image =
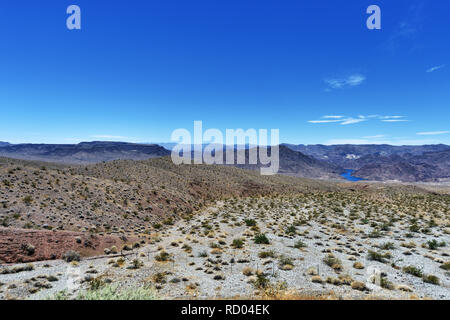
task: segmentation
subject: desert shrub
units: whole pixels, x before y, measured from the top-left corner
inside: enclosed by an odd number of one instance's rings
[[[22,244],[21,247],[22,251],[23,251],[29,256],[33,255],[35,252],[35,247],[33,245],[29,244]]]
[[[270,250],[271,251],[263,251],[259,252],[258,256],[263,259],[266,258],[271,257],[269,258],[274,258],[276,256],[274,251]]]
[[[351,284],[351,288],[355,290],[364,291],[367,289],[364,283],[362,282],[357,281],[353,281]]]
[[[442,269],[446,270],[446,271],[450,270],[450,262],[445,262],[447,263],[443,263],[440,267]]]
[[[439,243],[440,242],[438,242],[434,239],[432,240],[427,242],[428,248],[432,250],[435,250],[439,248],[440,247],[445,247],[446,245],[447,244],[443,241]]]
[[[374,229],[368,236],[371,238],[377,238],[381,237],[381,234],[379,230],[378,229]]]
[[[89,286],[90,290],[97,290],[104,286],[105,284],[105,282],[99,277],[98,277],[91,279],[89,282]]]
[[[157,272],[159,273],[154,274],[152,278],[155,283],[157,283],[161,284],[166,283],[166,274],[163,272]]]
[[[380,285],[381,287],[389,290],[393,290],[394,288],[394,286],[392,282],[390,281],[385,277],[381,277],[380,281]]]
[[[155,260],[162,262],[169,261],[170,257],[170,254],[165,251],[161,251],[158,255],[155,256]]]
[[[419,232],[420,229],[418,225],[416,224],[412,224],[409,228],[410,231],[413,232]]]
[[[328,254],[323,260],[324,263],[333,269],[337,271],[341,270],[342,268],[342,262],[332,254]]]
[[[211,242],[210,244],[210,248],[216,249],[217,248],[221,248],[221,246],[217,243]]]
[[[393,242],[387,242],[380,245],[381,250],[382,249],[385,250],[390,250],[395,249],[395,246]]]
[[[247,226],[251,226],[249,227],[253,226],[256,226],[257,223],[256,222],[254,219],[245,219],[244,221],[246,225]]]
[[[255,283],[254,281],[254,286],[259,289],[262,289],[267,288],[270,282],[270,281],[264,274],[260,273],[255,277],[257,277]]]
[[[116,246],[112,246],[110,249],[110,252],[113,254],[117,254],[118,252],[118,248]]]
[[[192,247],[186,244],[185,243],[182,247],[182,250],[183,248],[185,252],[190,253],[192,252]]]
[[[125,259],[122,257],[121,257],[117,259],[116,264],[118,267],[122,267],[125,263]]]
[[[259,234],[255,236],[254,242],[257,244],[269,244],[270,242],[268,238],[267,238],[265,234]]]
[[[253,269],[250,267],[244,267],[242,271],[242,273],[246,276],[251,276],[253,273]]]
[[[422,279],[423,279],[424,282],[436,285],[439,285],[440,283],[440,281],[438,277],[434,275],[424,275]]]
[[[293,225],[289,226],[286,230],[286,233],[289,234],[295,234],[296,232],[296,227]]]
[[[439,247],[438,242],[434,239],[432,240],[427,242],[428,248],[431,250],[435,250]]]
[[[410,265],[411,266],[406,266],[402,268],[403,272],[410,274],[417,277],[422,277],[423,275],[423,274],[422,270],[414,266]]]
[[[233,240],[231,246],[234,248],[242,248],[244,244],[244,241],[242,239],[238,238]]]
[[[368,259],[372,261],[376,261],[384,263],[386,262],[386,259],[390,259],[391,257],[392,256],[388,253],[381,253],[370,250],[368,252]]]
[[[134,258],[131,264],[128,268],[129,269],[134,269],[134,270],[138,269],[144,265],[144,263],[138,259],[136,258],[135,260]]]
[[[122,250],[125,251],[130,251],[132,250],[132,246],[127,244],[125,244],[122,246]]]
[[[31,196],[27,195],[29,196],[25,196],[23,199],[23,201],[26,205],[30,205],[31,204],[33,200]]]
[[[299,241],[295,242],[294,247],[298,249],[302,248],[307,247],[306,243],[302,242],[304,241],[298,240]]]
[[[205,251],[203,251],[199,253],[198,256],[201,257],[207,257],[208,255],[209,254]]]
[[[63,260],[67,261],[65,262],[70,262],[75,261],[77,262],[81,261],[81,257],[79,253],[75,251],[71,250],[65,252],[63,256]]]

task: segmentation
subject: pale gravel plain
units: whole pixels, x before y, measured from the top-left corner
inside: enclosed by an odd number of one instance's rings
[[[441,264],[449,261],[450,238],[444,226],[432,229],[430,234],[416,233],[412,239],[405,238],[407,224],[402,220],[395,222],[388,232],[384,232],[381,238],[370,238],[365,236],[374,230],[367,224],[354,224],[343,231],[330,227],[331,223],[342,224],[348,223],[349,210],[345,209],[342,213],[328,215],[329,223],[323,225],[312,213],[315,203],[302,200],[279,200],[275,206],[268,209],[255,205],[254,199],[220,202],[215,206],[198,213],[189,221],[182,220],[151,238],[155,242],[138,249],[126,257],[124,267],[113,267],[110,257],[81,261],[77,267],[62,261],[34,262],[35,270],[12,274],[0,275],[0,299],[47,299],[64,290],[74,298],[80,290],[89,288],[89,279],[99,277],[123,288],[146,285],[154,287],[161,299],[218,299],[238,297],[255,298],[260,291],[252,282],[254,276],[245,276],[242,271],[245,267],[263,271],[272,284],[283,284],[288,289],[307,295],[333,294],[336,298],[353,299],[375,298],[380,299],[404,299],[415,298],[450,299],[450,273],[440,268]],[[388,250],[392,256],[387,263],[367,260],[367,250],[383,251],[374,246],[391,241],[396,249]],[[337,277],[347,274],[351,279],[365,283],[370,290],[362,292],[345,285],[336,286],[325,282],[328,277]],[[422,279],[403,272],[401,268],[409,265],[420,267],[425,274],[436,275],[440,280],[440,285],[425,283]],[[255,219],[259,228],[258,232],[266,234],[270,241],[269,245],[255,244],[253,240],[255,232],[243,223],[243,219]],[[384,273],[394,287],[391,291],[372,284],[369,280],[374,271]],[[343,270],[338,273],[323,263],[323,259],[329,252],[342,261]],[[433,238],[445,242],[446,246],[433,250],[420,246]],[[286,234],[282,229],[301,217],[307,224],[297,225],[295,234]],[[174,261],[160,262],[154,260],[161,248],[172,255]],[[290,270],[281,270],[280,255],[292,258],[294,267]],[[33,278],[44,284],[50,284],[52,288],[43,288],[31,295],[29,289],[35,287]],[[145,265],[134,271],[126,268],[136,257]],[[277,254],[276,258],[258,258],[258,252],[272,250]],[[240,249],[231,247],[232,239],[244,238],[244,246]],[[312,282],[311,268],[315,269],[324,282],[320,283]],[[211,242],[225,241],[216,254],[212,253]],[[158,273],[165,274],[165,283],[156,283],[153,276]],[[400,244],[414,240],[415,248],[405,248]],[[298,249],[293,246],[299,240],[306,244],[305,248]],[[352,266],[355,261],[361,262],[365,269],[356,269]],[[51,282],[41,276],[54,275],[59,280]],[[262,198],[255,203],[267,204],[274,200]],[[193,248],[190,254],[183,249],[183,243]],[[411,292],[399,290],[400,285],[409,288]],[[205,225],[212,227],[206,236]],[[201,252],[207,252],[208,257],[199,257]],[[394,262],[400,268],[396,269],[390,265]]]

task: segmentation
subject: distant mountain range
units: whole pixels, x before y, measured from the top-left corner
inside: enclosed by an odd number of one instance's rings
[[[355,170],[353,175],[364,179],[384,181],[389,180],[396,180],[409,182],[426,181],[436,181],[450,179],[450,146],[444,145],[403,146],[381,145],[303,145],[281,144],[279,150],[280,163],[279,174],[312,178],[339,179],[341,174],[347,169]],[[121,142],[109,142],[95,141],[76,144],[10,144],[6,142],[0,142],[0,156],[26,160],[34,160],[70,164],[90,164],[108,161],[125,159],[132,160],[143,160],[159,157],[169,156],[175,143],[147,144],[141,144]],[[248,164],[248,148],[246,154],[246,164],[236,166],[240,168],[255,170],[261,168],[261,164]],[[244,146],[235,146],[236,149],[247,148]]]
[[[84,142],[77,144],[12,144],[0,145],[0,156],[26,160],[34,160],[73,164],[88,164],[121,159],[140,160],[145,160],[151,158],[170,155],[170,151],[158,145],[137,144],[122,142],[107,142],[95,141],[93,142]]]
[[[311,178],[340,178],[340,174],[345,170],[343,168],[327,161],[320,160],[291,149],[283,145],[279,145],[279,168],[278,173],[287,175]],[[247,169],[256,170],[262,167],[268,167],[268,165],[262,165],[259,160],[257,164],[248,164],[249,150],[246,150],[246,164],[238,165],[234,165],[237,167]],[[263,153],[271,154],[271,147],[262,149]],[[259,153],[261,146],[255,149]]]
[[[355,170],[354,175],[365,179],[382,181],[389,180],[395,180],[411,182],[418,181],[434,181],[450,178],[450,146],[441,144],[435,145],[409,146],[375,145],[286,145],[287,147],[318,159],[324,160],[347,169],[351,169]]]

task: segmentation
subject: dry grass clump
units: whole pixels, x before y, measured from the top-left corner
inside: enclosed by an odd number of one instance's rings
[[[268,250],[270,251],[263,251],[259,252],[258,257],[263,259],[268,258],[275,258],[276,256],[275,252],[272,250]]]
[[[440,280],[437,276],[433,275],[424,275],[423,278],[422,278],[425,283],[429,283],[435,285],[440,285]]]
[[[388,258],[389,260],[391,257],[390,253],[389,252],[383,253],[377,252],[370,250],[368,252],[368,259],[372,261],[377,261],[382,263],[386,263]]]
[[[355,290],[363,291],[367,290],[367,289],[366,285],[362,282],[358,281],[353,281],[351,284],[351,288]]]
[[[253,271],[254,272],[252,268],[250,267],[244,267],[242,271],[242,272],[245,276],[249,276],[253,275]]]
[[[328,254],[323,260],[323,261],[326,265],[330,267],[337,272],[342,270],[343,269],[342,262],[332,254]]]
[[[165,262],[170,261],[171,257],[171,255],[165,251],[163,249],[159,254],[155,256],[155,260],[159,262]]]

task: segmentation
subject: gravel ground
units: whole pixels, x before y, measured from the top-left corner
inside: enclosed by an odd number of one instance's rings
[[[155,242],[135,250],[134,254],[126,257],[123,266],[114,265],[118,258],[101,258],[81,261],[76,267],[61,260],[33,263],[34,270],[0,275],[0,299],[45,299],[65,290],[74,297],[80,291],[88,288],[90,279],[98,277],[118,285],[122,288],[149,285],[155,287],[162,299],[202,299],[239,297],[252,298],[262,291],[254,285],[256,275],[243,275],[244,268],[261,271],[273,286],[279,285],[306,295],[326,294],[331,292],[339,298],[352,299],[374,298],[381,299],[402,299],[417,298],[450,299],[450,273],[440,268],[443,262],[448,262],[450,237],[443,227],[434,229],[430,234],[415,233],[414,238],[405,238],[406,226],[402,221],[397,222],[378,239],[365,236],[373,230],[368,224],[358,225],[342,232],[330,227],[331,223],[341,224],[348,221],[349,211],[330,215],[327,225],[310,216],[312,203],[302,203],[299,209],[295,207],[296,215],[291,215],[296,201],[280,202],[272,208],[263,210],[252,204],[250,200],[241,200],[240,203],[221,203],[198,214],[190,221],[181,221],[152,238]],[[420,278],[403,272],[402,267],[410,265],[418,267],[423,273],[438,276],[441,285],[426,283]],[[334,285],[324,281],[329,277],[335,278],[342,276],[364,283],[368,290],[364,291],[355,290],[349,285]],[[387,263],[367,260],[368,250],[391,253]],[[289,225],[300,216],[309,218],[306,224],[297,225],[293,234],[285,234],[280,227]],[[330,252],[342,262],[341,270],[337,272],[322,261]],[[372,283],[373,274],[380,274],[392,284],[392,290],[386,289]],[[421,246],[434,238],[448,244],[433,251]],[[256,233],[266,234],[270,244],[255,244],[253,240]],[[163,250],[170,254],[173,261],[159,262],[154,258]],[[242,221],[251,218],[256,221],[259,228],[256,232]],[[136,270],[127,268],[136,257],[144,264]],[[259,258],[258,253],[271,250],[277,255],[273,258]],[[280,261],[282,256],[291,258],[291,266],[284,270]],[[239,237],[244,240],[243,248],[232,248],[230,244]],[[383,250],[376,247],[391,241],[395,249]],[[300,249],[293,247],[299,239],[307,246]],[[406,248],[401,245],[412,241],[417,245],[413,248]],[[364,265],[364,269],[357,269],[352,266],[356,261]],[[322,279],[322,283],[311,281],[318,276]],[[268,200],[263,198],[257,201],[266,204]],[[58,279],[48,279],[49,274]],[[200,256],[205,251],[208,257]],[[184,244],[192,248],[182,248]]]

